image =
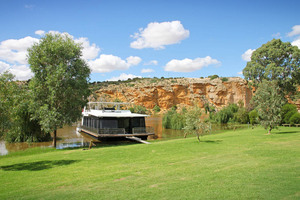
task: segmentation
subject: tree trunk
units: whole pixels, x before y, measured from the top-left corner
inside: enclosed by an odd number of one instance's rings
[[[57,130],[55,128],[53,138],[53,147],[57,148],[56,147],[56,138]]]

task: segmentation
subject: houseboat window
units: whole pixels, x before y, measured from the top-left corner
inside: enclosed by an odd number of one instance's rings
[[[102,121],[102,128],[118,128],[118,120],[116,119],[104,119],[100,120]]]
[[[133,118],[131,124],[132,122],[132,127],[145,127],[145,119],[141,117],[137,118]]]

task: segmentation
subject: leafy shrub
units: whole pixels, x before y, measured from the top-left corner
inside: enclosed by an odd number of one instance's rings
[[[148,113],[147,107],[146,109],[144,106],[139,105],[135,105],[132,107],[128,109],[133,113],[145,114]]]
[[[212,80],[220,77],[217,75],[211,75],[213,76],[209,76],[207,77],[211,79],[209,80]]]
[[[281,115],[282,119],[281,122],[283,124],[291,123],[289,122],[291,117],[296,113],[297,113],[297,109],[296,105],[291,104],[287,103],[289,104],[285,104],[282,108],[281,111]]]
[[[236,113],[239,109],[239,107],[235,104],[231,104],[223,108],[219,111],[215,113],[214,112],[210,112],[210,117],[211,121],[213,121],[219,123],[225,124],[229,122],[234,120],[234,113]]]
[[[249,116],[250,124],[255,125],[253,124],[258,124],[259,115],[258,114],[257,110],[253,109],[255,110],[253,110],[249,112]]]
[[[300,124],[300,113],[296,112],[298,113],[294,113],[291,117],[289,123],[292,125],[296,124]]]
[[[164,113],[162,124],[164,128],[169,129],[174,129],[178,130],[182,129],[185,125],[184,115],[181,113],[177,113],[176,110],[172,110],[171,108],[165,115]]]
[[[240,107],[236,113],[234,115],[234,121],[242,124],[246,124],[250,121],[249,118],[249,113],[244,107]]]
[[[153,109],[154,112],[156,113],[161,111],[160,107],[157,105],[155,105]]]
[[[229,80],[228,79],[227,77],[223,77],[221,80],[223,81],[221,82],[225,82]]]

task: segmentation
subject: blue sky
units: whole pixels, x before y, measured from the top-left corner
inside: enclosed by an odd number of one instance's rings
[[[269,1],[265,0],[237,1],[165,0],[139,0],[135,1],[131,0],[82,1],[54,0],[50,1],[0,0],[0,24],[1,28],[0,37],[0,73],[9,70],[20,80],[25,80],[33,76],[26,61],[26,49],[39,40],[44,34],[52,31],[70,35],[77,42],[81,42],[84,48],[83,57],[92,68],[91,81],[99,81],[123,79],[135,77],[205,77],[215,74],[225,77],[234,76],[242,76],[240,73],[245,66],[252,52],[263,44],[275,38],[290,42],[300,48],[300,0]]]

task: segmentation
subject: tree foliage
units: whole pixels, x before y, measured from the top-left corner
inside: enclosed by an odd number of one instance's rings
[[[6,141],[11,142],[32,142],[45,141],[50,139],[50,134],[46,133],[42,131],[40,126],[36,120],[31,119],[31,114],[29,110],[30,98],[31,97],[30,92],[25,84],[18,84],[13,80],[14,76],[11,74],[6,72],[0,75],[0,136],[3,136]]]
[[[161,111],[160,107],[157,105],[155,105],[153,109],[154,112],[157,113]]]
[[[40,41],[28,49],[28,62],[32,71],[35,75],[30,82],[29,86],[32,93],[32,100],[31,109],[33,112],[34,119],[38,120],[42,128],[46,132],[54,132],[53,145],[56,146],[56,130],[66,124],[70,124],[77,121],[81,116],[81,109],[87,102],[87,98],[90,93],[88,85],[90,70],[86,62],[81,58],[82,54],[82,48],[80,44],[76,44],[67,34],[46,34]]]
[[[249,120],[251,125],[254,126],[254,124],[258,124],[259,122],[259,117],[258,113],[256,109],[255,109],[249,112]]]
[[[185,138],[187,135],[188,134],[196,134],[198,140],[200,143],[200,136],[203,135],[211,130],[211,127],[209,123],[204,123],[206,122],[201,121],[200,117],[202,113],[200,108],[196,105],[194,106],[186,112],[185,117],[184,136]]]
[[[171,129],[180,130],[184,128],[185,124],[185,110],[178,113],[173,107],[165,114],[164,114],[162,122],[163,127],[167,129]]]
[[[280,123],[281,121],[281,109],[283,105],[284,105],[286,101],[283,95],[281,94],[282,92],[277,83],[273,81],[272,82],[266,81],[265,80],[259,85],[258,90],[257,90],[253,99],[255,106],[260,118],[260,124],[266,128],[264,129],[268,129],[270,134],[272,129],[276,128]]]
[[[298,112],[297,109],[296,105],[291,104],[287,103],[289,104],[285,104],[282,108],[281,113],[282,119],[281,123],[284,124],[288,124],[290,123],[290,119],[294,114]]]
[[[251,80],[255,87],[264,80],[272,81],[275,80],[279,86],[286,93],[292,92],[292,93],[296,91],[296,85],[300,83],[300,50],[297,46],[293,46],[288,42],[283,42],[279,39],[273,39],[254,51],[251,57],[251,61],[249,61],[243,71],[244,79]]]
[[[17,87],[16,83],[14,82],[13,81],[14,76],[7,72],[2,73],[4,74],[0,74],[0,137],[4,135],[4,134],[11,126],[11,112],[10,112],[13,105],[14,99],[15,91]]]

